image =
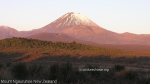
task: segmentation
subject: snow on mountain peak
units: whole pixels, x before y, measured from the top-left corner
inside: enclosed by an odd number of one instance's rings
[[[72,13],[68,13],[62,16],[52,23],[54,24],[54,23],[56,24],[52,26],[55,26],[57,28],[64,27],[77,26],[81,25],[79,26],[83,25],[90,26],[99,26],[97,25],[92,21],[88,18],[82,14],[78,13],[70,12]]]

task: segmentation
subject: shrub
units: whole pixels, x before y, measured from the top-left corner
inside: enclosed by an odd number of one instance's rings
[[[50,69],[50,79],[55,80],[59,78],[60,74],[59,65],[57,64],[55,64],[51,66],[50,67],[49,71]]]
[[[119,78],[123,78],[124,81],[124,79],[127,80],[135,80],[139,79],[139,77],[138,72],[131,70],[126,70],[128,69],[124,70],[118,73],[117,75]]]
[[[12,76],[17,79],[26,79],[28,75],[28,73],[27,66],[23,63],[18,63],[20,64],[16,64],[12,67],[11,72]]]
[[[77,77],[79,77],[79,74],[78,74],[74,71],[71,72],[70,71],[66,77],[65,83],[66,81],[66,83],[70,84],[73,83],[71,84],[76,84],[78,80],[81,80]]]
[[[94,68],[98,68],[98,66],[89,64],[87,64],[86,63],[85,68],[93,69]]]
[[[29,65],[28,73],[29,71],[29,75],[33,80],[33,78],[36,79],[34,78],[38,79],[36,78],[41,77],[41,72],[43,71],[43,67],[39,65],[34,64],[30,66]]]
[[[130,70],[130,71],[127,72],[124,77],[126,78],[124,79],[130,80],[134,80],[138,79],[138,73],[135,71]]]
[[[120,71],[125,70],[125,66],[123,65],[115,65],[114,67],[116,71]]]
[[[139,82],[139,84],[150,84],[150,78],[142,78]]]
[[[92,77],[96,77],[96,79],[99,75],[100,77],[100,72],[98,71],[88,71],[87,74],[88,74]],[[86,64],[85,67],[87,69],[93,69],[98,68],[98,66],[89,64]]]
[[[1,62],[0,65],[0,71],[4,66]]]
[[[6,67],[8,67],[12,64],[9,62],[8,62],[6,63]]]
[[[73,68],[72,69],[72,64],[68,62],[63,64],[62,64],[60,68],[61,68],[61,73],[66,77],[69,72],[72,72]]]
[[[68,62],[63,64],[62,64],[60,68],[61,74],[63,78],[64,81],[68,80],[66,78],[69,73],[72,72],[73,68],[72,69],[72,64]]]

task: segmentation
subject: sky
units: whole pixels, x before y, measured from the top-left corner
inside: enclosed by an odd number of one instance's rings
[[[71,12],[81,13],[81,14],[85,15],[97,24],[102,27],[106,29],[114,32],[121,33],[128,32],[138,34],[150,34],[150,0],[0,0],[0,26],[8,26],[16,29],[20,31],[26,31],[40,28],[52,22],[60,17],[65,14]]]

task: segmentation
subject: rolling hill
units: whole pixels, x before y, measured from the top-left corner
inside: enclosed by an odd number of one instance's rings
[[[80,58],[85,57],[95,57],[108,56],[112,58],[123,57],[140,57],[144,56],[149,57],[150,55],[142,54],[140,53],[128,52],[117,49],[111,49],[107,48],[97,47],[81,44],[79,44],[75,42],[68,43],[58,42],[44,41],[33,39],[20,38],[12,37],[14,38],[9,38],[1,40],[0,41],[0,56],[1,60],[0,61],[4,62],[13,61],[29,62],[37,59],[45,57],[49,57],[53,56],[55,57],[60,56],[64,57],[67,56]]]

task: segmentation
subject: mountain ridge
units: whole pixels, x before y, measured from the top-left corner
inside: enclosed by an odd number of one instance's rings
[[[8,37],[27,37],[37,33],[55,33],[64,34],[76,39],[86,41],[88,41],[101,44],[127,44],[144,45],[150,45],[150,38],[149,40],[150,35],[142,34],[139,35],[130,33],[125,33],[121,34],[114,32],[110,31],[99,26],[87,17],[79,13],[75,13],[71,12],[64,15],[47,25],[41,28],[32,30],[30,31],[25,31],[9,30],[9,28],[1,28],[0,26],[0,35],[1,35],[0,39]],[[4,32],[1,31],[3,30]]]

